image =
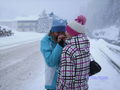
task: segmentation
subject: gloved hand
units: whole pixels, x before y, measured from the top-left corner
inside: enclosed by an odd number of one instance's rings
[[[64,42],[65,43],[63,39],[59,42],[60,47],[61,46],[64,47],[65,46]]]
[[[66,36],[64,35],[59,35],[57,41],[60,46],[64,47],[65,40]]]

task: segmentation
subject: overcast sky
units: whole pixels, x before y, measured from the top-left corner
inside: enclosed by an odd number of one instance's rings
[[[10,20],[14,19],[18,17],[25,17],[33,15],[37,16],[44,10],[46,10],[47,13],[49,13],[53,11],[55,14],[63,18],[70,19],[71,19],[82,13],[84,14],[84,10],[86,9],[87,4],[89,0],[0,0],[0,21],[5,20]]]

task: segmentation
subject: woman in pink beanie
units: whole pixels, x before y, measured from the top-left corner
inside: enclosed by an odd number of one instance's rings
[[[81,16],[83,15],[79,16],[73,21],[67,24],[66,29],[67,33],[66,31],[67,38],[65,42],[66,42],[66,46],[64,47],[62,52],[60,64],[59,73],[57,81],[57,90],[88,90],[88,83],[90,63],[90,44],[88,39],[86,35],[85,34],[85,30],[84,25],[85,27],[86,20],[85,16]]]

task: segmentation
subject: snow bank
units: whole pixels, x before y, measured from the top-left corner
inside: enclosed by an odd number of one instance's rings
[[[47,33],[43,33],[29,32],[20,32],[14,31],[14,35],[13,36],[0,38],[0,49],[3,49],[12,47],[23,44],[24,43],[32,42],[38,40],[39,40]]]

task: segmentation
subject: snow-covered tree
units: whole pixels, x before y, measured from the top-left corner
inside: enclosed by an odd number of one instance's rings
[[[51,28],[52,20],[46,12],[45,9],[40,16],[38,20],[37,27],[37,32],[49,32],[50,28]]]
[[[49,32],[52,26],[52,25],[56,23],[56,25],[58,21],[59,22],[66,24],[67,21],[60,18],[52,12],[49,14],[47,14],[45,10],[44,10],[40,16],[38,20],[37,27],[37,32],[43,32],[41,33],[45,32]]]
[[[6,26],[0,26],[0,37],[10,36],[14,34],[13,33],[12,30],[9,30],[11,29]]]
[[[89,27],[92,29],[96,29],[108,27],[112,25],[120,25],[120,16],[119,18],[120,14],[120,0],[91,0],[91,1],[88,5],[88,13],[87,13],[89,17],[89,19],[90,19],[88,23],[89,23]]]

